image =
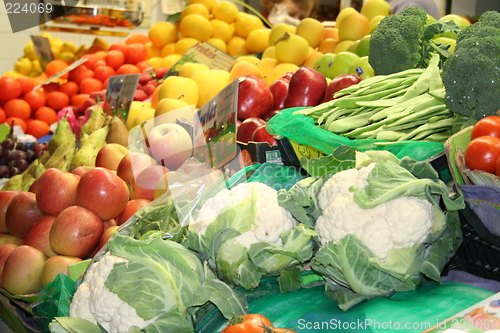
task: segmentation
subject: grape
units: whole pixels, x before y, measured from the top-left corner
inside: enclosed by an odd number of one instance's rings
[[[21,173],[22,172],[23,172],[28,168],[29,164],[26,159],[15,160],[15,165]]]
[[[20,171],[17,167],[14,167],[10,168],[10,169],[8,173],[9,177],[13,177],[21,172]]]
[[[8,176],[9,172],[9,167],[8,169],[7,165],[0,165],[0,178],[6,178]]]
[[[21,150],[16,150],[12,152],[12,159],[15,161],[22,160],[26,160],[27,154],[25,151]]]
[[[34,151],[36,147],[39,143],[38,141],[35,141],[31,143],[30,142],[29,149]]]
[[[15,145],[15,144],[14,140],[10,139],[6,139],[1,143],[3,144],[1,144],[4,149],[8,149],[9,150],[14,149]]]
[[[13,156],[12,154],[12,150],[6,149],[4,149],[3,152],[2,156],[7,160],[5,161],[11,161]]]
[[[30,149],[26,151],[26,160],[29,162],[27,163],[32,163],[37,157],[36,153],[32,150]]]
[[[24,142],[20,141],[16,143],[15,148],[17,150],[23,151],[27,151],[28,149],[28,144]]]

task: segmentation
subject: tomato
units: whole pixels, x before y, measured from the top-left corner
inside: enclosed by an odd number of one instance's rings
[[[274,328],[270,331],[273,333],[297,333],[296,331],[285,328]]]
[[[479,120],[474,126],[471,133],[471,140],[478,137],[483,136],[491,136],[500,137],[500,116],[488,116]]]
[[[262,333],[269,332],[270,329],[272,329],[272,322],[266,317],[262,315],[258,314],[245,314],[245,315],[233,318],[230,320],[230,324],[221,331],[221,333]]]
[[[473,139],[467,146],[465,152],[465,165],[471,170],[480,170],[495,174],[497,160],[500,156],[500,138],[492,136],[483,136]]]

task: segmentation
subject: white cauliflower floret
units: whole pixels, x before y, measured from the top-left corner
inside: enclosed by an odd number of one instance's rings
[[[104,284],[109,275],[112,270],[115,263],[124,263],[129,262],[125,259],[114,255],[108,252],[87,271],[83,281],[75,293],[70,308],[70,317],[85,319],[95,324],[99,323],[110,333],[128,332],[131,326],[135,326],[143,328],[150,324],[154,319],[146,321],[137,315],[137,311],[127,303],[121,300],[117,294],[111,292]]]
[[[410,196],[393,199],[370,209],[362,209],[354,200],[354,193],[348,190],[352,185],[362,188],[368,185],[366,178],[375,165],[374,163],[360,169],[351,169],[339,172],[330,178],[323,186],[318,196],[320,207],[323,212],[316,222],[316,228],[320,242],[325,243],[331,241],[336,243],[349,234],[354,235],[368,247],[378,259],[384,260],[392,249],[410,247],[418,243],[422,243],[431,229],[434,218],[434,207],[429,201]]]
[[[348,169],[335,174],[327,180],[321,189],[318,196],[319,202],[319,207],[323,210],[325,210],[335,197],[353,195],[349,188],[355,186],[359,188],[363,188],[368,185],[366,180],[369,174],[375,165],[375,162],[365,167],[358,169]]]
[[[226,189],[221,191],[207,201],[200,210],[198,217],[189,227],[192,230],[201,234],[205,234],[208,226],[218,215],[238,204],[244,199],[249,198],[254,194],[256,195],[256,201],[257,213],[253,222],[252,229],[234,238],[235,241],[248,248],[253,244],[262,241],[282,245],[280,234],[283,232],[291,229],[297,225],[296,221],[288,210],[279,205],[277,197],[277,191],[271,187],[265,184],[257,182],[240,183],[230,190]]]

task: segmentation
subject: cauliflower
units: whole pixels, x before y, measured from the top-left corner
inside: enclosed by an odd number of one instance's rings
[[[374,167],[375,162],[368,166],[358,169],[350,169],[337,173],[325,182],[318,195],[319,205],[323,213],[317,218],[316,229],[321,243],[332,242],[336,243],[349,234],[354,235],[368,247],[379,260],[384,260],[393,248],[405,248],[424,241],[432,226],[434,218],[434,207],[428,200],[424,200],[411,196],[402,197],[390,200],[371,209],[362,209],[354,200],[354,194],[348,188],[355,186],[361,189],[368,185],[366,178]]]
[[[252,244],[259,242],[267,242],[282,245],[282,241],[280,235],[285,231],[290,230],[298,224],[290,212],[279,205],[277,197],[277,191],[271,187],[265,184],[257,182],[248,182],[239,184],[230,190],[226,189],[222,190],[213,197],[207,200],[200,210],[198,216],[194,222],[190,224],[189,229],[198,233],[204,235],[210,223],[215,220],[217,216],[223,212],[234,207],[244,199],[252,197],[252,195],[256,195],[256,200],[257,212],[255,216],[255,220],[250,231],[245,232],[234,238],[234,242],[237,242],[247,248]]]
[[[136,326],[142,329],[155,320],[153,319],[146,321],[138,316],[136,309],[120,299],[117,294],[110,292],[105,283],[115,263],[122,263],[129,262],[125,259],[108,252],[97,262],[92,265],[87,272],[82,283],[78,288],[74,295],[70,308],[70,317],[85,319],[95,324],[99,323],[103,327],[110,333],[117,333],[128,332],[131,327]]]

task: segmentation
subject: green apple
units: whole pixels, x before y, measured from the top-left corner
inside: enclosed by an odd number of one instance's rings
[[[346,50],[346,51],[357,54],[357,49],[359,45],[360,41],[361,40],[357,40],[350,44],[350,45]]]
[[[455,49],[456,45],[456,40],[452,38],[446,37],[436,37],[432,39],[438,43],[445,44],[449,44],[450,46],[448,50],[449,53],[453,53]]]
[[[375,76],[374,71],[370,64],[369,65],[369,60],[368,56],[363,56],[353,62],[349,68],[348,73],[349,74],[355,74],[359,76],[363,79],[364,79]]]
[[[368,56],[369,54],[369,47],[371,35],[369,34],[370,35],[366,35],[360,39],[355,53],[360,57]]]
[[[432,16],[428,14],[427,15],[426,26],[436,21],[436,19]]]
[[[341,74],[347,74],[349,71],[349,69],[354,62],[360,58],[357,54],[348,51],[344,51],[337,54],[327,72],[327,77],[334,78]]]
[[[328,77],[327,74],[329,68],[332,64],[336,56],[336,54],[332,53],[326,53],[319,57],[315,63],[313,68],[317,71],[324,75],[322,76]]]

